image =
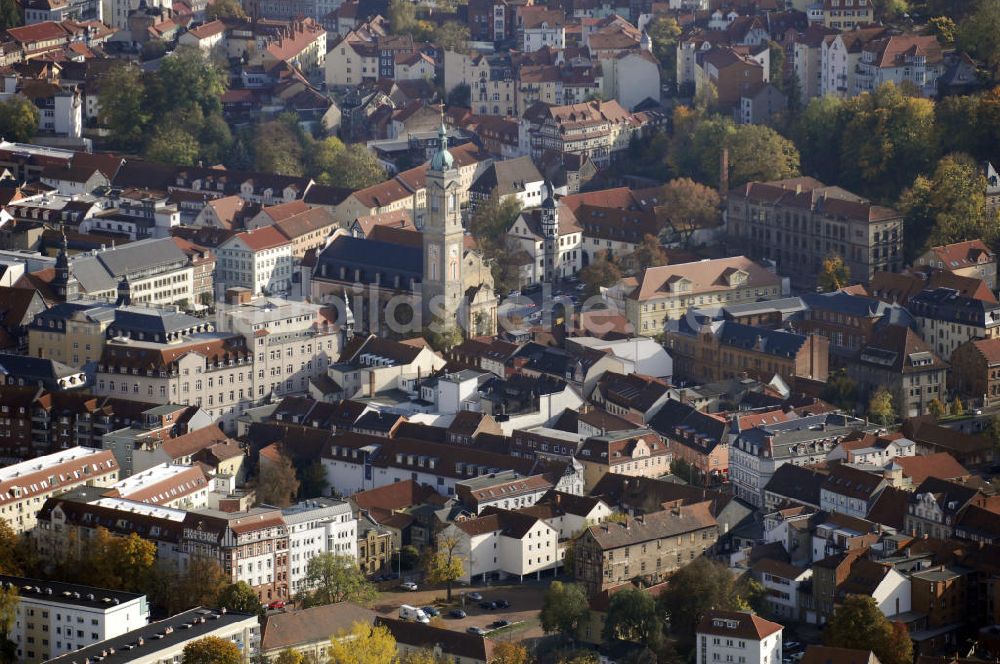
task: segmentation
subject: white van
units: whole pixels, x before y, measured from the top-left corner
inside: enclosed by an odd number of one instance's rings
[[[422,609],[408,605],[402,605],[399,610],[399,618],[402,620],[414,620],[421,623],[429,623],[430,621],[427,615]]]

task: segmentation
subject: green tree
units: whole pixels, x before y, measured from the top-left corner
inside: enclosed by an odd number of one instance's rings
[[[945,16],[934,16],[929,21],[929,26],[933,33],[937,35],[940,42],[944,45],[950,45],[954,43],[956,37],[957,29],[956,23],[952,18]]]
[[[360,622],[353,624],[351,630],[339,633],[331,638],[331,643],[327,650],[328,660],[331,664],[394,664],[397,657],[396,642],[388,628],[383,625],[375,626]]]
[[[198,105],[204,117],[221,112],[221,96],[226,90],[227,74],[199,48],[183,46],[178,48],[169,56],[164,58],[158,70],[154,75],[146,77],[147,95],[147,106],[154,115],[162,118],[171,117],[178,109],[188,109]]]
[[[521,204],[514,196],[501,201],[495,194],[477,205],[468,223],[468,230],[476,240],[479,248],[490,265],[495,287],[498,291],[510,291],[518,286],[518,272],[513,260],[512,251],[508,242],[507,233],[520,214]]]
[[[308,603],[313,606],[330,604],[346,601],[358,603],[366,603],[374,599],[376,591],[373,585],[366,580],[353,557],[324,553],[313,557],[306,565],[306,586],[314,589],[308,598]]]
[[[850,284],[850,271],[848,267],[841,256],[837,254],[830,254],[823,260],[821,272],[818,277],[818,284],[824,291],[829,292],[836,291]]]
[[[543,596],[543,603],[540,615],[541,626],[546,633],[560,633],[564,638],[574,641],[581,624],[589,617],[589,604],[586,594],[581,586],[576,584],[553,581],[546,590]]]
[[[0,102],[0,136],[9,141],[18,142],[29,142],[37,134],[40,115],[39,109],[30,101],[19,95],[15,95],[4,101]]]
[[[894,20],[909,12],[909,5],[907,0],[874,0],[875,17],[885,20]]]
[[[355,143],[346,146],[344,150],[338,155],[332,168],[327,173],[328,177],[326,183],[333,186],[356,190],[366,188],[382,182],[386,179],[386,172],[374,154],[362,144]]]
[[[803,171],[812,175],[825,182],[836,182],[840,174],[840,142],[847,117],[844,107],[844,100],[831,96],[813,97],[799,115],[792,131],[792,135],[796,145],[800,151]]]
[[[5,30],[9,28],[16,27],[22,24],[21,17],[21,13],[18,5],[15,0],[0,0],[0,29]]]
[[[404,545],[395,555],[397,565],[404,570],[412,570],[420,563],[420,553],[414,545]]]
[[[425,570],[427,582],[431,584],[446,584],[447,592],[447,601],[451,602],[453,583],[462,577],[464,573],[464,566],[462,558],[457,554],[456,550],[461,541],[458,537],[442,535],[437,538],[437,549],[435,553],[428,557]]]
[[[664,82],[672,86],[676,86],[676,48],[682,29],[675,18],[666,16],[657,16],[646,27],[647,34],[651,40],[653,53],[660,64],[661,74]]]
[[[580,280],[585,284],[585,295],[589,297],[600,294],[600,288],[605,288],[615,285],[622,277],[622,272],[620,268],[613,260],[609,259],[606,251],[597,251],[593,256],[590,263],[579,272]]]
[[[26,571],[22,562],[20,553],[21,545],[20,539],[6,520],[0,519],[0,574],[18,576],[24,574]]]
[[[273,120],[257,126],[254,139],[255,151],[255,166],[258,171],[274,173],[289,176],[302,176],[304,172],[304,151],[296,129],[291,123],[283,120]]]
[[[1000,64],[1000,0],[976,0],[972,12],[959,24],[956,36],[956,45],[959,49],[967,52],[973,57],[981,60],[992,70],[995,78]]]
[[[200,146],[200,155],[205,164],[210,165],[222,164],[232,147],[233,141],[233,136],[228,124],[220,113],[213,113],[204,119],[198,134]]]
[[[882,426],[887,426],[896,421],[896,414],[892,394],[884,388],[879,388],[870,399],[868,407],[868,416],[874,422]]]
[[[300,482],[299,497],[301,500],[325,496],[329,485],[323,465],[320,460],[316,459],[306,463],[299,471]]]
[[[988,215],[985,194],[987,183],[976,163],[966,155],[953,154],[940,159],[931,177],[917,176],[912,186],[901,196],[898,207],[904,213],[904,226],[905,256],[909,262],[926,247],[980,238],[989,243],[997,239],[996,215]]]
[[[909,96],[892,83],[885,83],[872,92],[859,95],[844,102],[846,120],[840,140],[840,181],[845,187],[876,198],[893,198],[932,163],[937,136],[934,124],[934,104],[931,100]]]
[[[182,166],[189,166],[194,164],[200,151],[200,146],[196,138],[187,131],[179,127],[161,127],[157,129],[147,146],[145,156],[150,160],[166,164]]]
[[[438,352],[443,352],[462,342],[463,338],[463,334],[461,328],[453,321],[441,321],[438,317],[429,325],[425,326],[422,332],[422,336],[431,348]]]
[[[138,67],[123,60],[118,60],[101,79],[101,90],[98,117],[100,124],[108,129],[110,142],[116,147],[125,150],[136,150],[141,146],[145,130],[150,118],[144,107],[145,89],[141,71]]]
[[[263,504],[272,505],[278,507],[289,507],[297,495],[300,484],[292,460],[278,447],[276,459],[260,459],[258,475],[253,484],[256,491],[256,500],[258,505]]]
[[[671,633],[675,639],[679,650],[683,653],[690,653],[694,643],[694,635],[697,627],[706,612],[713,609],[724,610],[745,610],[749,608],[750,587],[740,583],[738,579],[725,565],[700,557],[679,570],[668,579],[668,584],[657,600],[658,613],[669,620]]]
[[[345,146],[341,140],[333,135],[322,139],[309,141],[306,146],[306,159],[308,163],[307,174],[311,177],[319,179],[330,179],[328,174],[336,167],[338,157],[343,153]]]
[[[612,595],[605,622],[602,638],[607,642],[617,639],[647,644],[658,643],[662,637],[662,626],[654,598],[648,593],[636,588],[628,588]]]
[[[828,646],[872,651],[880,661],[886,664],[911,664],[913,660],[912,643],[906,634],[906,627],[902,626],[902,638],[897,630],[879,609],[874,599],[870,596],[850,595],[844,599],[823,631],[824,644]]]
[[[417,24],[415,4],[407,0],[390,0],[388,10],[388,15],[389,27],[393,34],[409,34],[414,30]]]
[[[243,19],[247,16],[239,0],[215,0],[210,4],[208,4],[205,10],[206,20],[210,21],[218,19]]]
[[[225,608],[229,611],[252,614],[259,613],[261,609],[261,602],[257,593],[244,581],[240,581],[228,585],[221,590],[215,603],[221,608]]]
[[[208,636],[189,643],[183,648],[181,664],[242,664],[243,658],[237,645],[232,640],[213,636]]]
[[[718,187],[722,150],[727,147],[729,154],[729,187],[734,188],[751,181],[766,181],[789,178],[799,174],[799,154],[794,144],[769,127],[761,125],[737,125],[727,118],[716,117],[697,122],[691,140],[690,151],[686,151],[683,137],[673,143],[667,160],[676,173],[714,187]]]
[[[468,49],[468,44],[470,37],[470,30],[466,25],[452,21],[447,21],[435,29],[433,35],[433,41],[444,50],[459,53],[466,53]]]
[[[448,107],[456,107],[467,108],[471,107],[471,89],[467,83],[460,83],[451,89],[447,94],[446,103]]]

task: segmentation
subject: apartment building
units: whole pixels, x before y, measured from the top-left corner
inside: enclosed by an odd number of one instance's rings
[[[636,333],[645,336],[654,336],[663,332],[668,321],[681,319],[691,307],[756,302],[763,299],[776,299],[787,293],[781,276],[743,256],[729,258],[704,260],[698,262],[647,268],[634,280],[622,280],[608,295],[618,303]]]
[[[200,333],[169,343],[116,339],[107,343],[97,366],[94,393],[103,396],[127,396],[153,403],[165,404],[183,402],[204,408],[209,415],[219,421],[227,432],[235,432],[236,418],[257,402],[254,393],[253,355],[242,336],[217,333]]]
[[[762,618],[750,612],[711,610],[705,614],[696,629],[696,664],[711,664],[721,662],[738,662],[742,664],[778,664],[782,657],[783,625]]]
[[[996,289],[997,279],[997,258],[994,252],[980,239],[932,247],[914,260],[914,266],[945,271],[963,277],[969,277],[983,280],[990,291]]]
[[[358,524],[349,502],[319,497],[282,509],[282,515],[288,531],[288,570],[290,591],[294,596],[310,588],[306,580],[309,561],[318,555],[326,553],[358,559]]]
[[[112,453],[108,451],[82,447],[74,447],[69,449],[5,467],[0,470],[0,516],[16,534],[24,533],[35,527],[38,513],[48,499],[80,486],[110,487],[118,480],[119,466]]]
[[[292,280],[292,271],[295,265],[293,241],[274,226],[268,226],[236,234],[217,247],[217,283],[224,288],[240,287],[248,289],[253,296],[264,294],[278,294],[290,291]]]
[[[260,629],[257,615],[214,610],[206,608],[196,608],[144,626],[51,660],[60,664],[75,664],[79,662],[101,662],[105,664],[161,664],[181,661],[185,645],[209,637],[215,637],[232,642],[237,646],[243,663],[248,664],[256,658],[260,645]]]
[[[428,376],[445,366],[445,360],[428,347],[412,345],[380,338],[372,334],[367,336],[355,336],[348,342],[336,362],[330,365],[329,376],[343,389],[345,398],[370,397],[382,391],[404,387],[421,377]]]
[[[921,337],[943,360],[948,361],[953,353],[959,346],[972,340],[1000,338],[1000,304],[960,294],[957,290],[949,288],[926,289],[909,299],[908,308],[916,320]]]
[[[619,157],[629,146],[633,138],[640,137],[644,131],[652,127],[651,119],[645,115],[632,115],[615,100],[607,101],[595,101],[559,106],[551,106],[539,103],[526,110],[521,121],[520,131],[522,147],[529,149],[532,157],[539,160],[546,150],[553,150],[561,154],[572,154],[587,157],[599,167],[606,166]]]
[[[857,94],[873,91],[884,83],[892,83],[898,86],[905,84],[914,86],[922,96],[930,98],[938,95],[938,78],[944,75],[946,67],[942,46],[935,35],[895,35],[868,42],[863,48],[855,81]]]
[[[609,472],[624,475],[639,477],[658,477],[668,474],[673,457],[665,441],[655,432],[649,429],[641,428],[624,431],[618,431],[589,438],[583,442],[576,454],[576,459],[583,465],[585,490],[590,491],[603,476]]]
[[[112,486],[106,495],[152,505],[158,505],[178,509],[202,509],[208,507],[208,496],[210,485],[205,473],[200,466],[178,465],[165,463],[138,472],[120,480]]]
[[[637,578],[653,583],[661,582],[673,572],[710,550],[718,539],[718,524],[709,511],[709,503],[699,503],[691,505],[672,508],[635,517],[629,517],[623,522],[607,522],[589,527],[576,541],[573,558],[575,579],[592,594]]]
[[[803,177],[765,183],[749,183],[729,193],[727,200],[727,236],[732,245],[745,249],[752,258],[764,258],[774,261],[780,274],[789,276],[793,284],[806,288],[815,287],[825,259],[835,255],[842,258],[853,279],[867,284],[877,271],[897,272],[902,268],[903,228],[902,214],[896,210],[876,205],[836,186],[827,186],[812,178]]]
[[[822,0],[822,21],[824,26],[840,30],[847,31],[875,23],[875,13],[873,4],[871,0]]]
[[[776,423],[762,423],[739,433],[729,450],[729,476],[736,496],[757,507],[762,506],[764,489],[777,469],[787,463],[800,466],[822,463],[843,438],[858,431],[873,433],[878,428],[864,420],[834,412],[817,415],[810,415]]]
[[[464,570],[461,579],[464,583],[470,583],[475,579],[502,579],[516,577],[521,580],[532,575],[537,579],[547,572],[554,575],[561,564],[559,545],[559,530],[542,519],[520,511],[512,511],[490,507],[477,517],[456,522],[446,527],[441,536],[458,538],[456,553],[463,562]]]
[[[17,590],[17,601],[8,637],[15,645],[17,660],[29,664],[47,661],[88,646],[120,635],[146,625],[149,617],[149,605],[144,595],[61,582],[5,575],[0,575],[0,588]]]

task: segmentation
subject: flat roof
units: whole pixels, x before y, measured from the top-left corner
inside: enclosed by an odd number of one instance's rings
[[[138,600],[144,599],[144,595],[94,587],[81,584],[60,582],[8,575],[0,575],[0,586],[15,586],[19,597],[26,600],[36,599],[87,608],[105,610]]]

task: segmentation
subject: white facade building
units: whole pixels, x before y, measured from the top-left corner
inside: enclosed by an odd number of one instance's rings
[[[328,553],[357,560],[357,521],[348,502],[316,497],[281,510],[287,529],[289,541],[288,551],[289,587],[293,595],[308,589],[306,578],[309,561],[321,554]]]
[[[15,587],[18,595],[13,623],[8,637],[14,642],[18,661],[30,664],[49,660],[91,644],[118,636],[147,624],[149,616],[149,606],[144,595],[45,580],[0,575],[0,587]]]
[[[712,610],[706,613],[696,631],[696,664],[719,664],[723,663],[746,664],[780,664],[782,656],[782,625],[764,619],[752,613],[721,611]]]
[[[295,265],[292,241],[273,226],[269,226],[237,234],[220,245],[217,251],[216,283],[226,288],[239,287],[248,288],[253,295],[287,293],[291,287],[292,271]]]
[[[464,563],[465,568],[461,581],[469,584],[473,578],[504,578],[516,576],[521,579],[532,574],[541,579],[542,572],[555,572],[560,564],[559,530],[539,518],[522,513],[504,510],[493,510],[487,514],[450,525],[443,532],[443,536],[458,537],[459,543],[455,551]]]

